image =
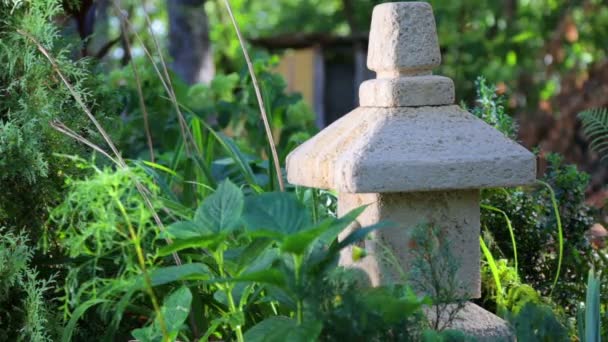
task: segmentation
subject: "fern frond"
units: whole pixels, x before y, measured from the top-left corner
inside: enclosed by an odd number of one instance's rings
[[[596,151],[600,154],[602,161],[608,159],[608,108],[597,108],[584,111],[578,114],[578,116],[583,125],[583,129],[590,142],[590,148]]]

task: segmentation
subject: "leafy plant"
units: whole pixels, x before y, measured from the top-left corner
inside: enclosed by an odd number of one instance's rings
[[[497,314],[509,321],[513,327],[518,340],[527,341],[570,341],[568,331],[562,322],[563,318],[559,313],[559,309],[548,298],[544,298],[532,287],[521,282],[515,269],[509,265],[506,259],[495,260],[485,246],[484,240],[480,239],[486,258],[486,262],[482,267],[483,288],[486,293],[486,301],[495,300]]]
[[[51,221],[58,226],[58,230],[49,232],[49,236],[57,240],[60,246],[70,258],[64,288],[65,294],[63,306],[64,318],[69,321],[64,334],[64,340],[69,340],[76,327],[75,323],[88,308],[96,305],[100,306],[101,318],[107,321],[106,336],[112,336],[118,329],[126,310],[135,305],[140,314],[151,314],[146,310],[159,311],[148,270],[152,262],[147,248],[159,234],[159,229],[149,209],[136,187],[137,180],[146,186],[147,190],[154,200],[152,204],[153,208],[160,209],[160,203],[154,199],[159,189],[140,169],[121,169],[114,171],[108,168],[99,168],[88,162],[76,158],[75,162],[80,168],[92,170],[91,176],[81,180],[68,178],[69,191],[63,203],[51,213]],[[139,306],[136,295],[139,290],[146,290],[151,299],[152,309]]]
[[[476,101],[475,106],[471,109],[471,113],[483,120],[510,138],[515,138],[517,131],[513,118],[508,115],[505,110],[504,105],[505,98],[502,96],[497,94],[495,86],[487,83],[486,79],[480,76],[475,80],[476,96]]]
[[[66,312],[70,317],[64,336],[65,341],[75,331],[76,323],[95,306],[108,323],[107,338],[135,323],[134,315],[147,317],[148,324],[131,333],[141,341],[178,338],[184,340],[212,337],[254,340],[269,338],[283,329],[305,340],[318,337],[332,339],[341,336],[366,336],[398,340],[420,332],[422,315],[419,310],[424,301],[406,287],[365,288],[360,275],[336,267],[339,252],[343,248],[362,239],[380,226],[367,227],[338,242],[336,236],[353,221],[363,208],[338,219],[329,217],[315,222],[306,207],[291,193],[267,193],[246,195],[230,181],[223,181],[213,193],[204,200],[193,214],[168,226],[163,233],[157,230],[132,183],[130,172],[135,173],[153,196],[158,190],[139,169],[112,171],[94,168],[94,176],[84,180],[71,182],[71,191],[65,201],[52,215],[60,225],[61,242],[73,259],[66,289]],[[172,256],[179,253],[182,264],[172,264]],[[155,298],[165,303],[156,309]],[[128,234],[129,224],[137,234]],[[161,239],[169,239],[170,244],[161,243]],[[143,264],[138,250],[143,251]],[[148,294],[149,302],[140,295]]]
[[[590,141],[590,148],[597,151],[600,154],[602,161],[608,158],[608,109],[604,108],[605,109],[592,109],[584,111],[578,114],[578,116],[582,123],[584,131]]]
[[[442,331],[449,327],[454,321],[469,297],[456,274],[460,266],[452,251],[451,242],[441,236],[444,236],[440,226],[428,223],[420,225],[414,228],[410,238],[413,246],[412,251],[412,264],[408,280],[416,290],[429,296],[433,305],[431,309],[433,312],[430,324],[433,330]]]

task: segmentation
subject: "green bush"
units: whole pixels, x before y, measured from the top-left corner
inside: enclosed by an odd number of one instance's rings
[[[55,284],[52,278],[40,279],[37,270],[31,266],[34,250],[28,246],[28,242],[24,232],[16,235],[5,228],[0,228],[0,305],[2,309],[0,313],[0,341],[24,341],[41,342],[52,341],[56,339],[59,331],[59,318],[55,311],[55,305],[48,302]]]
[[[48,209],[56,205],[62,196],[65,174],[76,172],[71,163],[54,157],[53,153],[88,154],[85,149],[75,141],[54,130],[50,123],[63,123],[79,134],[94,141],[98,139],[86,117],[78,107],[72,95],[64,85],[56,70],[61,71],[77,92],[99,117],[103,117],[105,113],[113,111],[112,102],[90,90],[102,89],[96,79],[90,76],[88,62],[71,60],[72,46],[60,37],[58,28],[53,24],[53,19],[62,13],[61,2],[57,0],[40,0],[36,1],[3,1],[0,5],[0,94],[0,180],[0,224],[28,232],[33,243],[37,242],[48,215]],[[37,43],[55,58],[55,68],[38,48]]]

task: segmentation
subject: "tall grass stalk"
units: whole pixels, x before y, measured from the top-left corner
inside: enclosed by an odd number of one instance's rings
[[[559,250],[557,270],[555,276],[549,296],[551,297],[554,290],[558,281],[560,275],[563,258],[564,241],[563,234],[563,229],[559,209],[556,198],[555,193],[552,188],[551,185],[541,180],[537,180],[537,182],[547,188],[549,191],[553,209],[556,221],[558,233]]]
[[[513,250],[514,258],[514,265],[516,273],[518,274],[518,261],[517,246],[514,232],[511,221],[508,216],[504,211],[497,208],[493,206],[481,204],[481,208],[499,213],[500,214],[504,217],[510,236]]]
[[[149,117],[146,104],[145,104],[141,82],[137,68],[136,63],[130,62],[137,90],[140,108],[142,112],[144,123],[144,128],[151,161],[155,163],[155,157],[153,145],[152,137],[149,124]],[[127,31],[128,33],[127,27],[122,15],[121,14],[119,21],[120,21],[121,31],[124,36],[125,47],[127,51],[126,52],[128,56],[132,56],[131,50],[131,44],[129,40],[126,36]]]
[[[503,291],[499,272],[494,258],[489,249],[485,243],[482,237],[480,235],[480,244],[482,251],[489,266],[496,286],[496,300],[499,304],[503,302]]]
[[[200,152],[194,142],[186,121],[180,109],[167,69],[162,53],[152,30],[148,30],[155,44],[163,70],[162,73],[154,61],[154,58],[145,44],[141,36],[133,27],[129,19],[124,15],[119,3],[115,0],[113,2],[115,10],[124,22],[127,29],[132,32],[152,65],[168,96],[176,112],[182,137],[185,142],[186,151],[188,155],[192,154],[192,147],[196,153],[200,155]],[[144,9],[144,15],[148,17],[147,12]],[[148,18],[147,23],[149,23],[149,18]]]
[[[248,52],[246,46],[246,44],[242,36],[237,22],[234,16],[229,0],[224,0],[226,8],[228,12],[236,32],[250,75],[256,95],[260,112],[264,125],[270,148],[279,186],[281,191],[285,191],[280,164],[276,147],[264,103],[257,78]]]

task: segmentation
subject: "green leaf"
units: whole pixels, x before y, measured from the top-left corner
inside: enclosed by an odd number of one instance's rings
[[[215,193],[207,197],[195,213],[194,222],[204,228],[209,230],[214,233],[229,232],[235,229],[240,222],[244,204],[244,199],[242,191],[238,187],[228,180],[224,180],[218,187]]]
[[[238,85],[239,81],[239,77],[237,73],[233,73],[226,75],[216,75],[211,82],[211,88],[215,94],[218,100],[230,101],[228,102],[234,101],[234,88]]]
[[[593,269],[589,269],[585,307],[585,322],[584,320],[585,341],[593,341],[591,342],[601,341],[601,322],[600,291],[601,283],[600,278],[595,276]]]
[[[367,237],[367,235],[376,230],[382,228],[393,227],[395,223],[387,222],[382,222],[363,228],[357,229],[351,233],[341,241],[338,245],[338,249],[342,249],[352,244],[360,241]]]
[[[319,226],[296,233],[287,237],[281,244],[281,249],[283,252],[296,254],[297,255],[303,255],[311,244],[325,232],[333,226],[326,223]]]
[[[162,248],[158,252],[158,256],[166,256],[179,251],[190,248],[209,248],[215,250],[219,244],[223,242],[226,237],[224,234],[219,234],[215,235],[209,235],[193,238],[181,240],[175,240],[170,244]]]
[[[275,269],[267,269],[259,271],[244,274],[232,280],[235,281],[248,281],[255,282],[283,287],[286,283],[285,275],[281,272]]]
[[[286,341],[295,342],[301,342],[316,341],[321,333],[322,323],[318,321],[306,322],[300,325],[294,320],[290,318],[282,316],[273,316],[259,323],[250,329],[245,334],[245,340],[249,342],[255,342],[259,341],[268,342],[282,342]]]
[[[132,336],[139,342],[158,342],[162,341],[162,334],[158,328],[154,325],[149,326],[142,328],[136,329],[131,332]]]
[[[204,228],[200,225],[198,225],[190,221],[179,221],[181,222],[176,222],[170,225],[166,228],[166,232],[176,239],[186,239],[198,237],[211,234],[212,232]]]
[[[167,329],[172,335],[178,332],[188,316],[192,301],[192,295],[190,291],[187,287],[181,287],[181,288],[172,293],[165,299],[163,307],[161,308]]]
[[[367,206],[362,206],[352,210],[345,215],[337,219],[331,219],[331,227],[324,232],[320,238],[321,241],[327,245],[328,245],[335,241],[339,234],[351,224],[355,221],[358,216],[364,211]]]
[[[72,335],[75,329],[79,319],[85,314],[87,310],[93,306],[97,305],[102,303],[109,302],[109,300],[103,299],[91,299],[79,305],[73,312],[68,323],[63,330],[61,342],[67,342],[72,340]]]
[[[254,231],[266,230],[286,235],[298,232],[308,227],[311,223],[311,219],[306,209],[296,198],[294,194],[281,192],[273,192],[247,198],[243,218],[248,229]]]
[[[367,310],[378,313],[387,323],[397,323],[406,319],[420,309],[423,303],[423,300],[418,298],[412,293],[403,298],[396,298],[394,294],[388,291],[386,288],[379,287],[375,288],[367,289],[361,293],[363,302]]]
[[[192,263],[176,266],[164,267],[151,271],[150,276],[153,286],[156,286],[165,284],[179,280],[196,278],[197,279],[208,279],[211,273],[208,267],[201,263]]]
[[[254,265],[259,264],[262,269],[268,267],[267,260],[270,258],[274,259],[278,254],[275,248],[268,248],[273,241],[269,239],[263,238],[261,239],[255,239],[253,242],[249,243],[235,259],[236,263],[236,267],[239,273],[243,270],[253,271]]]
[[[190,291],[187,287],[182,287],[170,294],[165,300],[161,310],[165,326],[172,341],[177,337],[189,314],[192,302],[192,295]],[[142,328],[133,330],[131,333],[136,339],[142,342],[153,341],[161,341],[163,337],[159,321],[159,317],[156,318],[152,325]]]

